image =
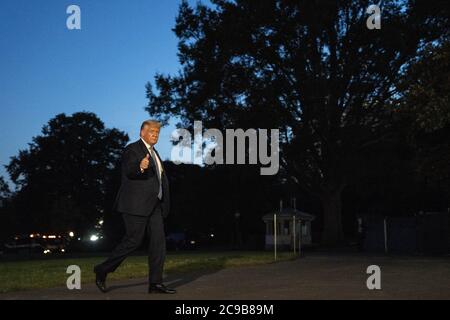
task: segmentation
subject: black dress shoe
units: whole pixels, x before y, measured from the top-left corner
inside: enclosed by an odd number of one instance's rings
[[[171,294],[175,294],[176,292],[176,290],[171,288],[166,287],[164,284],[150,284],[149,289],[149,293],[156,293]]]
[[[96,272],[96,278],[95,282],[97,287],[98,287],[101,292],[105,293],[107,292],[106,283],[106,275],[102,273]]]

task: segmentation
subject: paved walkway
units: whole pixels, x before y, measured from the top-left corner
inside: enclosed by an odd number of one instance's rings
[[[203,300],[218,299],[273,299],[277,300],[316,299],[450,299],[450,258],[400,257],[374,257],[351,255],[326,255],[314,254],[292,261],[282,262],[252,267],[230,268],[211,273],[187,274],[167,277],[165,283],[175,287],[179,293],[174,295],[146,294],[147,284],[146,279],[136,279],[123,281],[107,282],[110,289],[109,293],[103,294],[92,284],[83,286],[81,290],[70,291],[66,288],[57,288],[4,294],[0,295],[0,299],[104,299],[108,300],[119,299],[199,299]],[[366,272],[368,265],[378,265],[381,269],[381,290],[367,290],[366,281],[369,276]]]

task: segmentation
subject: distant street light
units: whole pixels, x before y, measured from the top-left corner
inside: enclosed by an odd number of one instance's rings
[[[236,211],[238,212],[235,212],[235,242],[236,240],[235,244],[237,248],[240,248],[241,244],[240,226],[239,225],[240,212]]]

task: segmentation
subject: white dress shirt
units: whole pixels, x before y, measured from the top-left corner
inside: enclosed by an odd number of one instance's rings
[[[162,197],[162,182],[161,177],[162,179],[163,168],[160,160],[158,156],[151,145],[148,144],[141,138],[148,150],[150,154],[150,155],[154,160],[155,161],[158,168],[157,173],[158,174],[159,187],[158,197],[161,201]],[[143,173],[142,169],[141,170]]]
[[[141,138],[141,139],[150,153],[150,157],[151,155],[156,161],[160,174],[159,178],[161,178],[161,176],[163,172],[163,168],[160,160],[158,156],[154,151],[152,146],[151,145],[147,143]]]

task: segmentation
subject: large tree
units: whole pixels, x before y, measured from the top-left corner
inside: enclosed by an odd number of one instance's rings
[[[427,187],[431,187],[435,193],[446,193],[445,200],[436,201],[434,210],[441,210],[450,207],[450,86],[450,39],[444,42],[432,44],[425,49],[408,71],[399,87],[402,88],[398,115],[401,120],[411,124],[407,133],[409,142],[415,153],[414,161],[416,173]]]
[[[70,115],[60,114],[53,118],[43,127],[41,135],[34,137],[28,149],[20,151],[18,156],[12,157],[7,169],[13,182],[17,185],[18,191],[14,198],[14,210],[24,232],[30,232],[34,231],[45,232],[49,231],[58,232],[70,230],[81,231],[96,224],[97,220],[104,216],[110,207],[117,188],[118,176],[116,169],[123,149],[129,139],[127,135],[119,130],[106,128],[101,120],[93,113],[80,112]]]
[[[9,201],[12,195],[9,186],[5,180],[4,177],[0,176],[0,218],[2,222],[0,225],[0,243],[2,243],[7,237],[11,231],[12,224],[11,223],[11,218],[9,214]]]
[[[9,198],[11,196],[11,192],[9,186],[5,180],[4,177],[0,176],[0,200],[4,200]]]
[[[444,4],[430,6],[418,1],[381,1],[381,30],[369,30],[366,26],[370,1],[321,1],[315,0],[289,1],[213,0],[210,5],[199,4],[194,8],[182,2],[174,30],[179,40],[179,58],[183,68],[178,75],[155,75],[156,92],[148,83],[149,113],[165,120],[170,116],[179,116],[184,127],[191,127],[194,120],[202,120],[205,128],[280,128],[282,135],[282,148],[281,155],[285,169],[295,181],[322,202],[324,217],[323,241],[333,245],[343,239],[341,216],[341,195],[343,190],[365,168],[363,153],[388,133],[390,114],[386,108],[391,98],[397,94],[395,85],[412,60],[425,45],[440,38],[448,25],[447,17],[437,14]]]

